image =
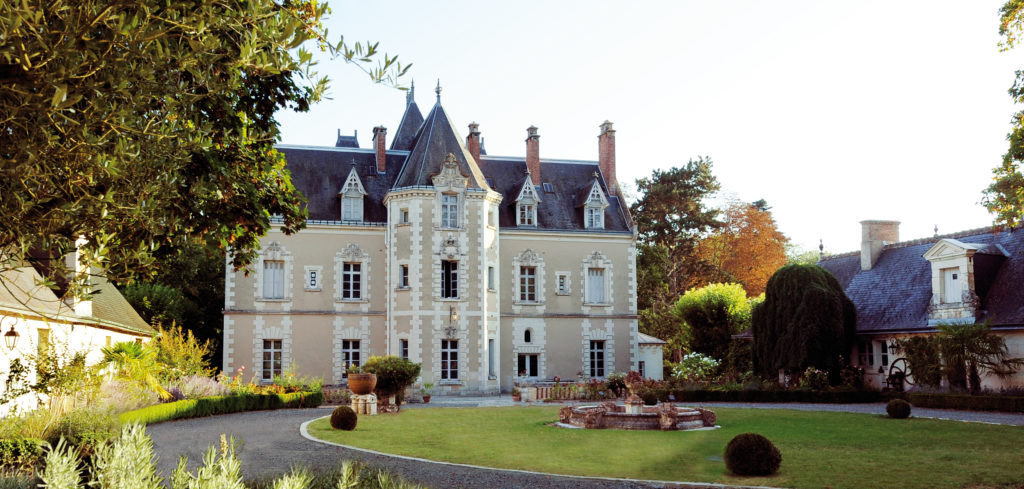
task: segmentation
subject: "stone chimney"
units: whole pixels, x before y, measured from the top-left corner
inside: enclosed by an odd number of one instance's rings
[[[599,138],[599,168],[611,192],[618,193],[618,188],[615,167],[615,133],[612,122],[606,121],[600,125],[601,131]]]
[[[480,164],[481,146],[481,141],[479,128],[479,124],[475,122],[469,123],[469,132],[466,143],[467,148],[478,165]]]
[[[871,220],[860,221],[862,228],[861,259],[861,266],[862,270],[871,270],[878,261],[882,252],[883,247],[888,244],[894,243],[899,241],[899,221]]]
[[[378,126],[373,128],[373,142],[376,153],[376,162],[377,170],[380,174],[386,172],[386,148],[385,144],[387,128],[382,126]]]
[[[82,287],[77,293],[81,295],[91,294],[91,280],[88,268],[81,263],[80,250],[87,242],[84,236],[80,236],[76,241],[75,246],[75,250],[67,255],[66,264],[72,274],[71,280],[79,283]],[[71,302],[72,309],[76,315],[87,317],[93,315],[93,300],[80,297],[75,297]]]
[[[541,179],[541,170],[539,156],[539,136],[537,133],[537,127],[531,125],[527,130],[529,134],[526,140],[526,159],[527,167],[531,175],[531,178],[534,185],[540,185]]]

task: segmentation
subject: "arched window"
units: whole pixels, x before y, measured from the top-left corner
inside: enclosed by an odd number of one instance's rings
[[[532,341],[532,333],[531,329],[526,329],[524,335],[524,342],[527,343],[531,343]]]

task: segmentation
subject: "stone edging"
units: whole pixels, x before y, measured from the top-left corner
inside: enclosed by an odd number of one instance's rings
[[[376,455],[418,462],[483,470],[513,473],[519,473],[540,476],[565,478],[583,480],[596,480],[616,482],[630,482],[650,484],[681,489],[778,489],[768,486],[740,486],[711,483],[681,482],[624,478],[617,478],[571,475],[540,472],[524,470],[499,468],[475,465],[440,461],[393,454],[331,442],[314,437],[308,432],[308,424],[320,419],[329,418],[329,416],[322,416],[302,423],[300,427],[300,434],[305,438],[314,442],[329,445]]]

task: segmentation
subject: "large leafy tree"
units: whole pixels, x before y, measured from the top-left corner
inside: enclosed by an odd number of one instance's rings
[[[752,314],[752,327],[754,338],[754,368],[765,376],[773,376],[781,369],[796,372],[812,367],[828,371],[836,378],[843,363],[842,357],[849,355],[854,339],[856,320],[856,310],[835,277],[825,269],[816,265],[788,265],[779,269],[768,281],[764,302],[755,307]]]
[[[994,216],[997,223],[1017,228],[1024,220],[1024,175],[1021,171],[1021,164],[1024,160],[1024,111],[1019,111],[1012,116],[1010,133],[1006,136],[1009,142],[1009,149],[1003,156],[1003,162],[993,170],[994,175],[993,182],[984,192],[983,203]],[[1019,37],[1024,31],[1024,0],[1009,0],[1002,6],[999,32],[1003,39],[1000,46],[1003,51],[1013,49],[1020,41]],[[1017,70],[1014,84],[1009,90],[1009,94],[1016,103],[1024,103],[1024,70]]]
[[[723,211],[723,225],[698,244],[697,255],[704,261],[713,266],[732,281],[740,283],[750,297],[755,297],[764,292],[765,285],[773,273],[787,262],[786,247],[789,239],[779,231],[769,208],[763,199],[752,203],[731,201]]]
[[[630,208],[639,233],[638,254],[638,291],[641,329],[646,333],[659,337],[668,337],[678,330],[678,319],[671,311],[678,297],[690,288],[708,283],[719,277],[713,267],[696,257],[696,247],[699,240],[720,224],[717,220],[718,210],[708,207],[706,200],[721,187],[712,173],[711,159],[701,157],[682,166],[664,171],[654,170],[651,177],[637,180],[639,198]]]
[[[57,283],[75,268],[102,273],[120,283],[157,271],[166,258],[192,246],[225,250],[236,268],[249,264],[256,254],[259,238],[277,223],[286,234],[302,228],[305,215],[302,200],[293,187],[282,156],[272,148],[279,136],[275,112],[283,107],[302,111],[321,98],[328,81],[314,72],[311,52],[299,47],[309,40],[361,67],[376,80],[393,82],[404,70],[392,57],[377,58],[376,45],[329,44],[320,21],[328,9],[315,0],[187,0],[170,2],[159,0],[0,1],[0,270],[9,269],[28,256],[47,272],[49,286],[73,295],[86,294],[84,272],[67,284]],[[74,249],[79,241],[78,265],[57,259]]]
[[[707,355],[721,361],[727,358],[732,335],[739,333],[750,326],[751,305],[747,298],[747,293],[742,285],[734,283],[718,283],[687,291],[676,304],[675,312],[681,320],[682,327],[680,332],[684,342],[690,351]]]

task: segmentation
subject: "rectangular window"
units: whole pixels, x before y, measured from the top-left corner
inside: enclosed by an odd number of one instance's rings
[[[596,268],[588,268],[587,297],[588,301],[587,302],[595,304],[602,304],[606,302],[605,293],[604,269]]]
[[[518,354],[518,366],[519,376],[532,377],[539,377],[539,354]]]
[[[408,209],[401,209],[400,212],[400,224],[408,224],[409,222],[409,213]]]
[[[342,300],[357,300],[361,299],[361,263],[355,263],[347,262],[343,264],[342,283]]]
[[[458,261],[452,261],[444,260],[442,263],[442,272],[441,295],[442,298],[458,298]]]
[[[520,267],[520,301],[525,302],[536,302],[537,298],[536,267],[524,267]]]
[[[645,366],[645,361],[639,361],[638,364],[638,371],[642,377],[646,378],[647,376]]]
[[[567,274],[563,273],[559,273],[557,276],[557,294],[562,295],[566,295],[569,293],[568,288],[568,278]]]
[[[488,290],[495,290],[495,270],[493,266],[488,266],[487,285]]]
[[[342,220],[345,222],[361,222],[363,219],[363,201],[362,197],[343,197],[342,202]]]
[[[534,218],[535,212],[534,213],[535,206],[528,204],[519,204],[519,226],[534,226],[535,224]]]
[[[263,297],[267,299],[284,299],[284,261],[276,260],[264,260],[263,291]]]
[[[400,265],[399,276],[399,288],[409,288],[409,269],[408,265]]]
[[[872,342],[868,341],[863,341],[858,344],[859,362],[861,366],[873,366],[874,362]]]
[[[262,381],[272,381],[275,375],[281,375],[282,369],[282,340],[263,340],[263,358]]]
[[[400,339],[400,354],[401,358],[405,360],[409,360],[409,339]]]
[[[343,370],[342,377],[347,379],[347,371],[348,367],[361,365],[360,350],[360,340],[343,340],[342,343]]]
[[[321,275],[320,277],[321,267],[305,267],[305,290],[317,291],[321,290]]]
[[[495,340],[492,338],[488,340],[488,377],[492,379],[496,378],[496,361]]]
[[[883,366],[889,366],[888,350],[888,346],[885,340],[879,342],[879,351],[881,356],[881,360],[880,365]]]
[[[959,268],[954,267],[950,268],[941,269],[942,281],[942,303],[954,304],[962,302],[962,286],[959,277]]]
[[[590,350],[589,354],[590,358],[590,376],[592,377],[599,378],[604,377],[605,367],[604,359],[605,349],[605,342],[597,340],[590,340]]]
[[[441,214],[442,220],[441,227],[448,228],[458,228],[458,196],[456,195],[443,194],[441,197]]]
[[[586,228],[590,228],[597,229],[603,228],[603,209],[596,207],[588,207],[586,210]]]
[[[441,340],[441,380],[458,380],[458,340]]]

